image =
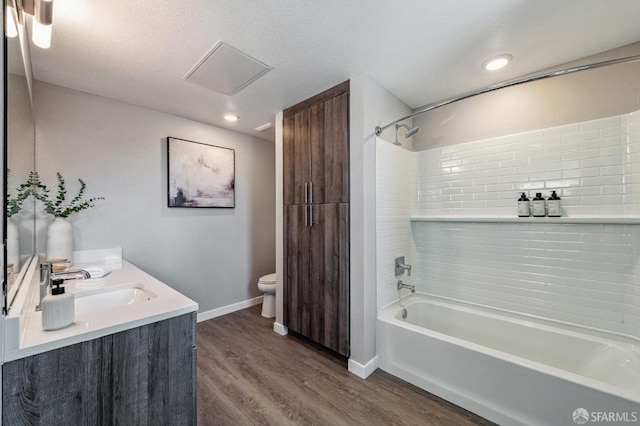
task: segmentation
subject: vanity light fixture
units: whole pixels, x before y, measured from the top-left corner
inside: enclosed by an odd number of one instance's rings
[[[488,59],[482,64],[482,68],[489,71],[494,71],[502,68],[508,64],[513,58],[513,56],[508,54],[503,54]]]
[[[34,18],[32,21],[32,33],[33,31],[32,39],[35,44],[41,48],[46,49],[50,47],[51,43],[52,20],[53,14],[53,0],[34,0]]]
[[[234,122],[239,120],[239,116],[234,114],[229,114],[231,113],[224,115],[224,119],[228,121]]]
[[[8,38],[15,38],[18,34],[16,23],[13,12],[13,9],[8,3],[5,8],[5,19],[6,17],[5,26],[5,33]]]
[[[25,26],[25,14],[32,16],[32,40],[36,46],[46,49],[51,46],[52,18],[53,18],[53,0],[9,0],[7,3],[6,17],[7,15],[7,37],[11,30],[10,21],[14,17],[10,9],[15,8],[15,12],[18,25]]]

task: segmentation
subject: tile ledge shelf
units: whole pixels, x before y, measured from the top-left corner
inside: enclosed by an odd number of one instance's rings
[[[587,216],[565,217],[528,217],[506,216],[458,216],[453,215],[449,216],[410,216],[410,222],[442,222],[497,223],[535,223],[552,224],[556,223],[563,224],[612,224],[629,225],[640,224],[640,216]]]

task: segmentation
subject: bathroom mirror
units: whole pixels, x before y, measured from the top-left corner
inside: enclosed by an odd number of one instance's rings
[[[10,203],[9,200],[15,200],[18,194],[17,188],[28,179],[29,173],[35,169],[35,126],[30,88],[31,80],[28,44],[21,46],[21,37],[6,38],[6,67],[4,75],[7,101],[5,114],[6,138],[5,142],[6,164],[5,177],[6,181],[5,206],[6,226],[4,233],[7,243],[7,255],[5,275],[5,285],[3,290],[4,306],[9,308],[20,284],[17,279],[25,260],[34,254],[34,201],[31,196],[19,205]]]

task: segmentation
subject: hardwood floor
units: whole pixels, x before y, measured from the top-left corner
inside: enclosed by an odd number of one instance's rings
[[[488,425],[492,423],[426,392],[380,370],[373,373],[366,381],[348,372],[346,362],[322,351],[303,340],[288,336],[284,337],[277,335],[272,328],[273,321],[260,316],[260,305],[200,323],[197,328],[198,425],[204,425],[457,425]]]

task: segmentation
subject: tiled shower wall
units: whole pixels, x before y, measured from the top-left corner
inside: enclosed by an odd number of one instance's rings
[[[376,142],[376,165],[377,261],[377,305],[379,309],[394,302],[398,298],[398,294],[396,285],[397,279],[394,274],[394,259],[399,256],[406,256],[406,261],[412,263],[415,256],[411,225],[409,217],[414,214],[417,206],[418,183],[417,154],[378,138]],[[401,277],[406,283],[415,283],[415,272],[412,277]]]
[[[596,215],[609,216],[638,214],[640,187],[640,112],[631,114],[521,134],[414,153],[419,168],[415,210],[394,204],[392,187],[378,187],[378,306],[382,307],[397,298],[394,276],[389,277],[388,266],[397,250],[407,250],[414,265],[414,275],[411,279],[419,291],[640,336],[640,225],[417,222],[412,225],[411,242],[402,243],[393,229],[401,230],[411,214],[430,216],[462,215],[479,216],[515,216],[515,200],[520,190],[530,193],[543,192],[546,198],[553,188],[561,195],[566,216]],[[399,157],[388,153],[381,155],[378,150],[378,171],[394,172],[388,165]],[[379,177],[378,181],[392,182],[392,176]],[[413,198],[403,192],[402,203]]]
[[[628,215],[640,213],[640,112],[547,129],[422,151],[419,162],[420,176],[419,215],[514,215],[519,192],[529,193],[531,199],[539,191],[546,199],[554,189],[561,198],[565,216],[595,215]]]
[[[628,225],[481,223],[421,222],[413,225],[417,256],[414,260],[420,291],[509,310],[640,336],[640,275],[638,259],[639,225]]]

